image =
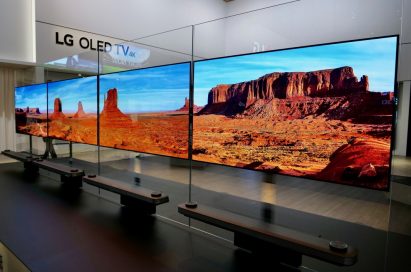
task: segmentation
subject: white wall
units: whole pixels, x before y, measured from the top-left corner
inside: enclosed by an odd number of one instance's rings
[[[255,41],[265,45],[265,50],[284,48],[314,44],[394,34],[399,34],[401,30],[401,0],[322,0],[303,0],[267,9],[237,17],[233,17],[227,20],[226,27],[226,48],[227,54],[247,53],[251,50]],[[256,1],[237,0],[229,3],[229,13],[255,8],[259,8],[286,1],[265,0]]]
[[[410,81],[404,81],[398,93],[399,97],[398,113],[396,128],[397,126],[396,133],[396,139],[395,154],[398,155],[405,156],[406,154],[407,146],[408,124],[410,101],[410,91],[411,87]]]
[[[34,12],[35,0],[0,0],[0,61],[6,60],[16,62],[35,62],[35,45]]]
[[[407,147],[410,143],[406,142],[409,129],[408,126],[410,116],[409,115],[409,110],[411,98],[411,27],[411,0],[404,0],[403,4],[401,38],[398,80],[403,82],[402,87],[399,91],[399,102],[397,124],[396,145],[395,154],[404,156],[406,153]]]
[[[273,6],[280,6],[285,3],[304,1],[308,1],[306,0],[259,0],[255,1],[245,0],[236,0],[227,3],[226,13],[228,16],[242,13],[247,12],[253,10],[261,9]]]
[[[183,27],[221,17],[226,16],[226,3],[221,0],[125,0],[121,1],[113,0],[92,0],[86,1],[74,0],[70,1],[60,0],[37,0],[36,8],[38,20],[110,36],[127,40],[132,40],[165,31]],[[43,63],[85,51],[76,46],[71,48],[54,45],[54,32],[58,30],[64,32],[63,28],[37,23],[38,41],[38,62]],[[138,42],[189,54],[191,54],[191,28],[186,28],[138,40]],[[147,65],[157,65],[174,62],[188,61],[190,57],[161,50],[151,49],[151,56]],[[213,37],[217,37],[223,44],[224,28],[213,28]],[[89,33],[81,33],[85,36],[92,38],[98,37]],[[99,36],[113,43],[119,43],[114,40]],[[217,46],[210,46],[207,51],[211,51]],[[96,54],[90,53],[89,57],[96,58]],[[78,35],[82,34],[72,30],[67,30]],[[215,40],[207,42],[211,45],[215,44]]]
[[[112,36],[129,40],[164,31],[193,24],[225,16],[225,2],[221,0],[139,0],[89,0],[85,1],[81,0],[37,0],[36,8],[37,14],[37,20],[39,20]]]

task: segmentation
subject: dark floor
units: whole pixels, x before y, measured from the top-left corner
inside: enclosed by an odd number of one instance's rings
[[[139,270],[144,271],[259,271],[258,266],[268,264],[275,266],[270,260],[260,260],[248,253],[237,249],[230,242],[208,235],[158,216],[139,218],[129,214],[116,203],[116,196],[107,194],[100,198],[94,194],[97,190],[91,187],[76,195],[68,194],[61,188],[54,175],[44,172],[36,181],[24,175],[22,163],[0,164],[0,240],[5,244],[33,271],[135,271]],[[359,248],[359,263],[349,268],[336,267],[310,258],[304,258],[302,271],[390,271],[406,271],[411,265],[405,245],[411,242],[410,236],[376,229],[361,225],[276,206],[197,188],[195,188],[196,201],[245,215],[257,218],[330,239],[341,239]],[[176,205],[187,200],[187,185],[140,174],[142,185],[148,184],[150,188],[167,192],[170,196],[171,202],[161,206],[157,212],[161,215],[187,225],[188,220],[177,213]],[[136,174],[113,169],[108,165],[104,165],[105,175],[131,182]],[[409,206],[398,203],[392,203],[391,214],[393,218],[411,214]],[[208,226],[198,222],[192,222],[193,226],[231,240],[231,234]],[[91,172],[96,170],[95,165],[76,160],[74,164]],[[291,271],[283,266],[273,267],[274,271]],[[107,202],[106,197],[113,200]]]
[[[32,177],[28,177],[23,174],[23,166],[19,163],[0,165],[0,239],[31,271],[54,271],[248,271],[262,269],[260,260],[249,253],[238,250],[230,243],[190,229],[186,226],[181,225],[153,216],[137,217],[115,203],[85,192],[69,193],[61,188],[58,181],[41,175],[34,181]],[[295,271],[279,265],[271,264],[276,267],[276,271]]]

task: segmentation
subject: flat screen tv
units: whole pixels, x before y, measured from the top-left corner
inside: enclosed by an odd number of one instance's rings
[[[15,114],[16,132],[18,133],[31,135],[41,137],[47,137],[47,88],[46,84],[37,84],[33,85],[18,87],[15,88]]]
[[[100,145],[102,146],[146,153],[183,158],[188,158],[189,101],[190,67],[190,63],[175,64],[108,74],[100,76]]]
[[[394,92],[396,84],[396,67],[398,36],[376,38],[319,45],[205,60],[195,62],[194,92],[193,155],[194,160],[306,178],[388,191],[390,174],[394,103]]]
[[[48,83],[48,136],[51,138],[86,144],[97,144],[97,76],[78,78]]]

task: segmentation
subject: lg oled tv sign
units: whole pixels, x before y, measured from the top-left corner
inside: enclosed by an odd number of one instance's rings
[[[102,52],[102,57],[105,63],[110,63],[113,65],[124,67],[138,67],[148,59],[150,55],[150,50],[132,45],[122,44],[116,44],[111,41],[105,40],[98,37],[88,37],[80,34],[64,33],[56,31],[55,34],[55,44],[59,46],[64,46],[70,48],[80,48],[84,50],[88,50],[98,52]],[[75,62],[77,66],[85,66],[80,63],[89,63],[89,61],[83,61],[79,60],[86,57],[83,54],[70,57],[69,63],[71,64]],[[56,61],[61,63],[61,60]]]
[[[101,40],[97,40],[83,36],[76,40],[73,34],[65,34],[63,37],[59,32],[55,32],[55,40],[56,44],[61,45],[70,46],[74,46],[75,41],[83,49],[88,49],[94,51],[106,52],[107,53],[112,52],[113,48],[117,54],[123,54],[123,56],[135,57],[137,52],[130,50],[130,46],[123,45],[121,44],[117,44],[113,45],[109,42]]]

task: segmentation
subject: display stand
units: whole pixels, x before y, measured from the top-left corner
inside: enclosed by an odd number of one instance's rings
[[[134,211],[146,214],[156,214],[156,206],[162,204],[169,202],[169,196],[159,192],[153,191],[149,189],[138,186],[127,184],[119,180],[111,179],[96,175],[92,175],[84,176],[82,181],[91,185],[120,195],[120,203],[124,206]]]
[[[85,174],[84,170],[82,170],[61,164],[50,161],[40,159],[38,160],[33,160],[32,163],[33,167],[40,168],[60,175],[60,180],[66,187],[77,188],[75,189],[82,187],[82,178]]]
[[[71,165],[73,162],[73,154],[72,143],[70,140],[69,145],[69,164]]]
[[[307,234],[278,225],[262,223],[258,220],[253,219],[229,212],[198,204],[193,202],[178,205],[178,212],[190,218],[230,231],[234,232],[234,245],[250,251],[259,256],[270,258],[274,261],[281,263],[286,263],[292,266],[297,267],[302,264],[302,255],[308,256],[341,266],[350,266],[355,264],[357,260],[358,250],[355,248],[339,241],[331,241],[315,236]],[[346,245],[341,250],[331,245],[340,243]]]
[[[33,149],[32,146],[33,148],[32,141],[32,135],[29,135],[29,151],[30,155],[33,155],[32,150]]]
[[[54,148],[53,143],[53,139],[49,138],[43,138],[43,140],[46,144],[46,149],[44,154],[43,155],[43,159],[47,159],[50,153],[50,157],[53,158],[57,158],[57,155]]]

